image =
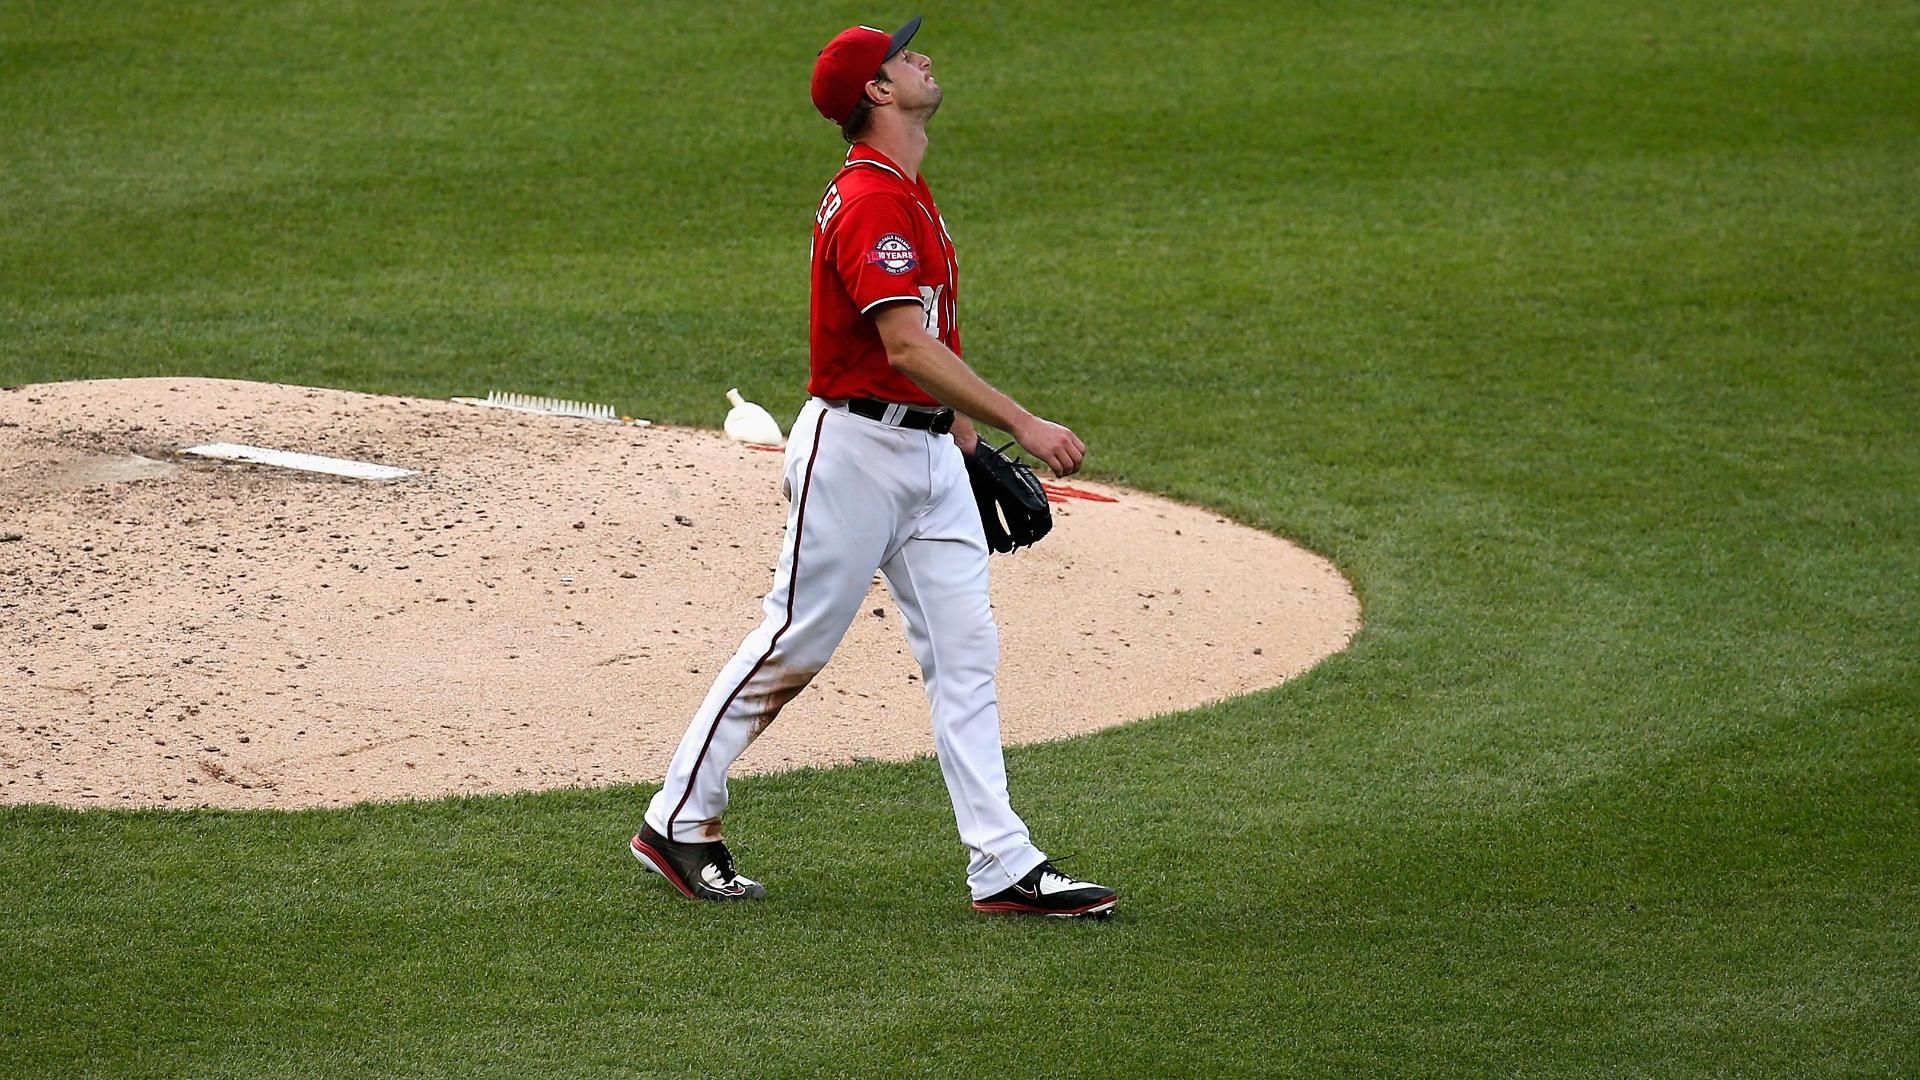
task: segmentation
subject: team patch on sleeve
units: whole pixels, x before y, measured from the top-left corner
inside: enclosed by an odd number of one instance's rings
[[[892,275],[904,275],[915,267],[917,261],[915,253],[910,243],[898,234],[888,233],[877,240],[866,256],[866,262]]]

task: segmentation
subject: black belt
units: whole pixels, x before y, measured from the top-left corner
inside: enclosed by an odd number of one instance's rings
[[[909,406],[899,406],[899,419],[889,421],[888,412],[895,407],[892,403],[871,399],[850,399],[847,403],[848,411],[856,415],[907,429],[926,430],[933,434],[946,434],[951,431],[955,416],[953,409],[943,408],[932,410]]]

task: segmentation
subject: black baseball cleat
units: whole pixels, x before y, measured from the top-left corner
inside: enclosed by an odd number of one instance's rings
[[[973,902],[975,910],[988,913],[1038,915],[1056,917],[1105,917],[1111,914],[1117,902],[1116,891],[1104,886],[1075,879],[1061,872],[1049,861],[1044,861],[1019,882],[996,894]]]
[[[666,839],[643,823],[643,830],[630,841],[630,850],[634,857],[665,878],[687,898],[717,902],[761,898],[767,893],[762,885],[739,874],[725,845],[721,841],[697,842],[677,842]]]

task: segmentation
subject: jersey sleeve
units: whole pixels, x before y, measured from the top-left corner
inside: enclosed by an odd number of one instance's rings
[[[922,302],[919,285],[924,269],[923,259],[940,253],[921,251],[912,215],[916,210],[909,201],[877,192],[851,202],[837,217],[831,253],[833,264],[850,298],[862,315],[871,315],[877,308],[894,301]]]

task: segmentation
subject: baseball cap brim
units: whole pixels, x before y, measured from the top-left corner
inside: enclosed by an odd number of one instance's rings
[[[922,16],[915,15],[891,35],[888,52],[885,59],[889,60],[900,53],[908,44],[919,28],[922,22]]]

